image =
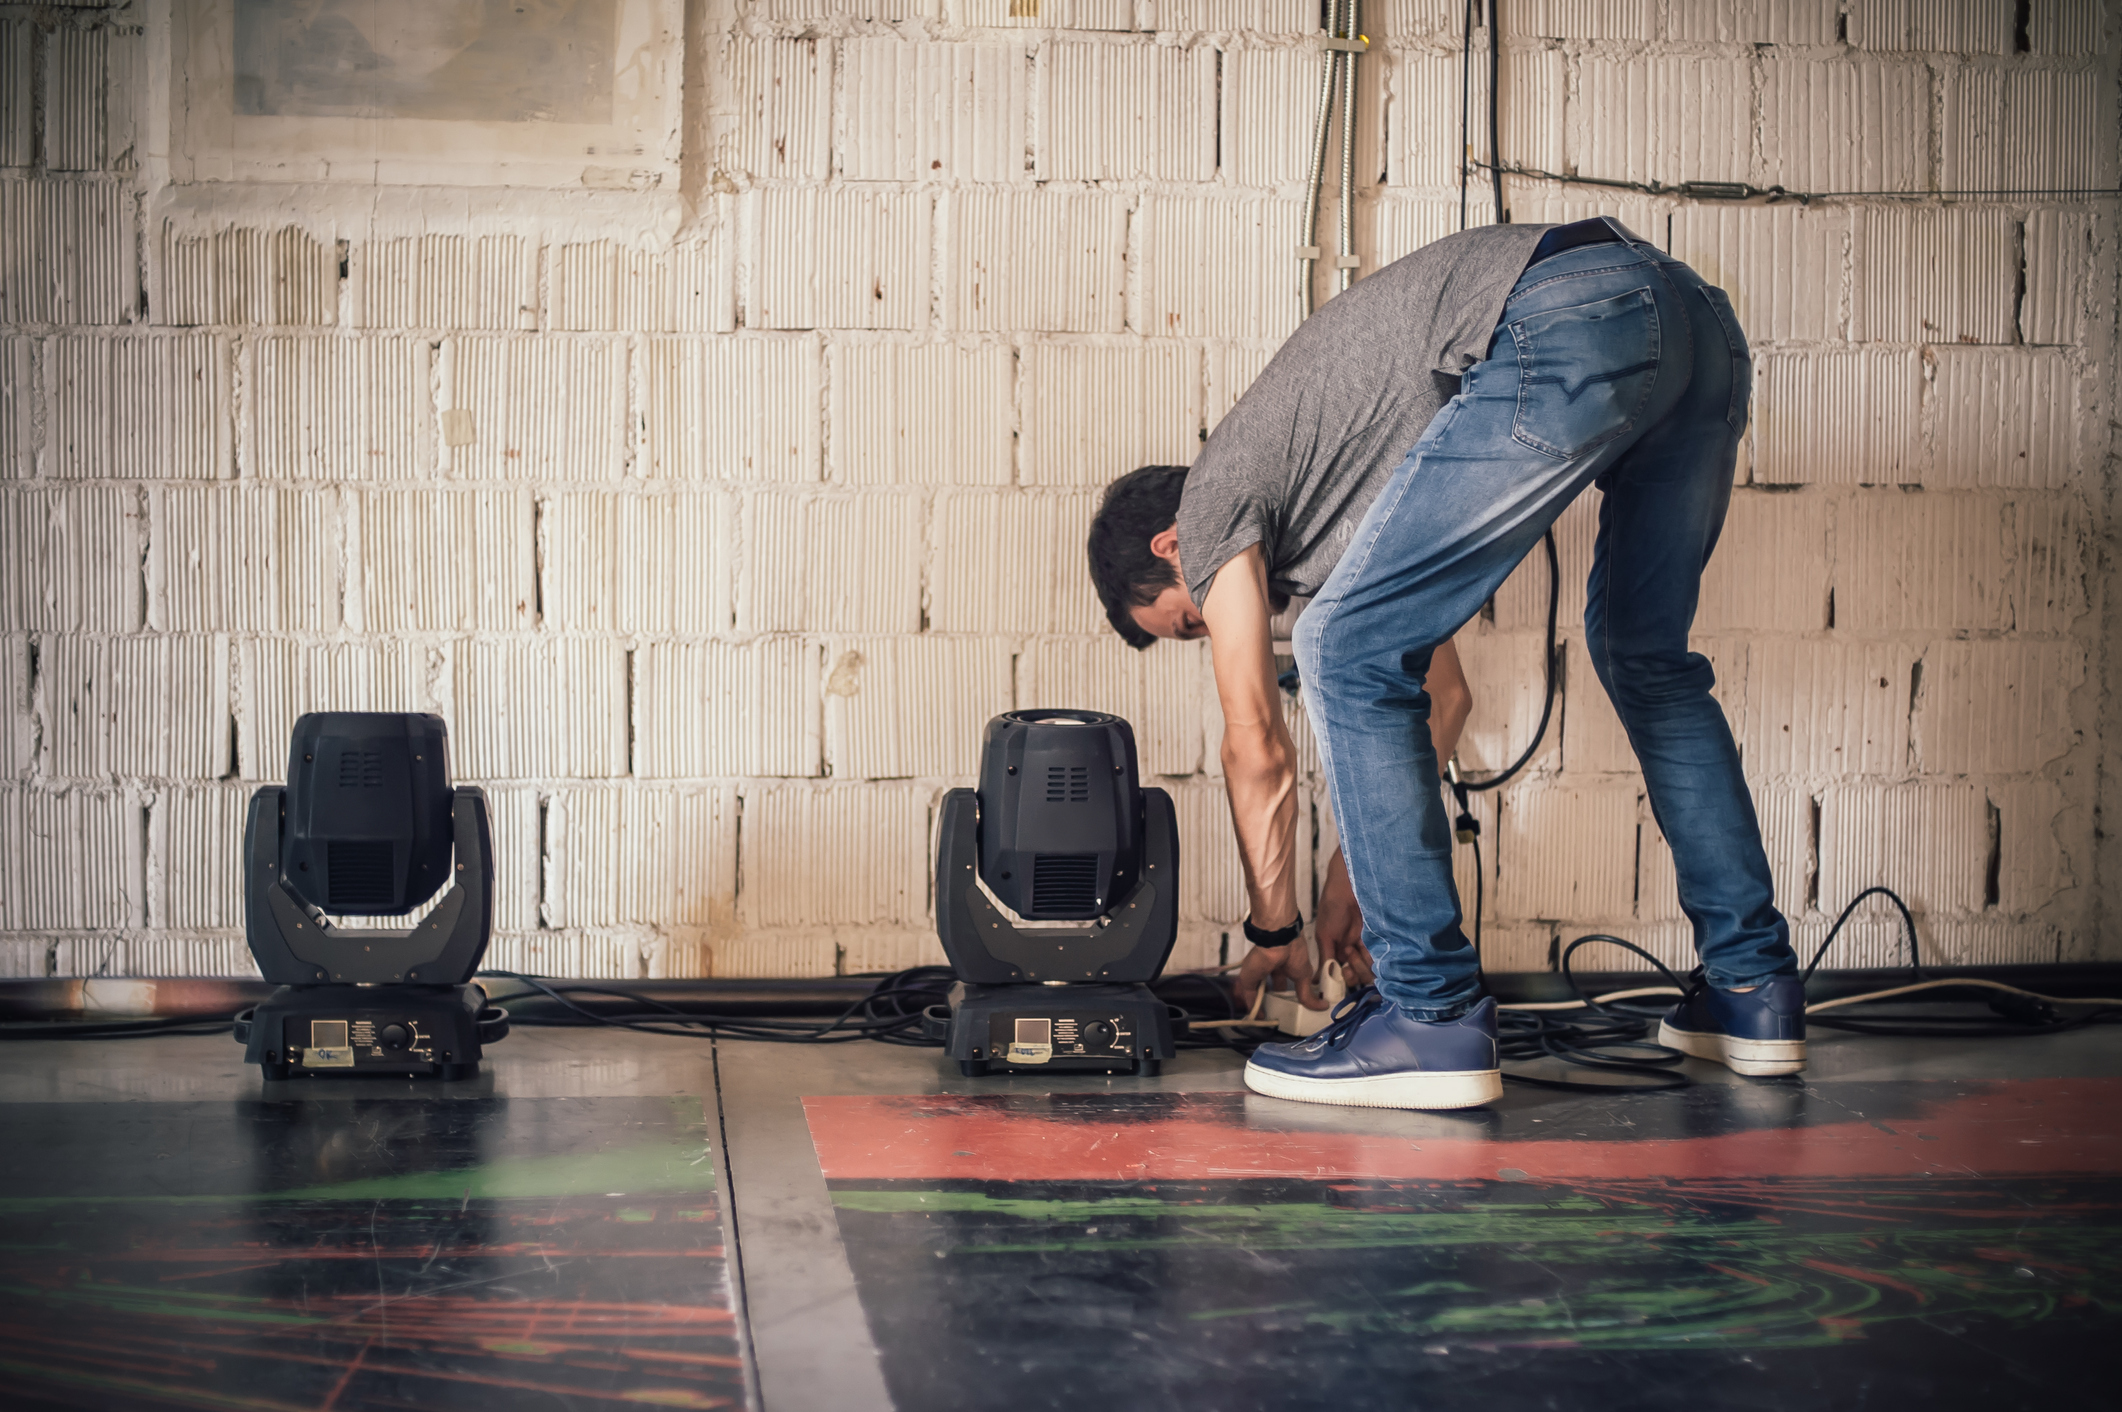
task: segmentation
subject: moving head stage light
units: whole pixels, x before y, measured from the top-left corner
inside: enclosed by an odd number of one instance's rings
[[[246,941],[265,979],[281,987],[237,1023],[236,1036],[267,1077],[406,1074],[456,1080],[476,1073],[483,1045],[506,1035],[509,1017],[468,982],[491,936],[493,864],[487,809],[481,789],[448,785],[446,725],[434,714],[311,713],[296,722],[286,785],[259,788],[249,807],[244,849]],[[412,913],[440,892],[440,903],[408,929],[344,928],[326,916],[394,916]]]
[[[935,896],[940,940],[961,980],[951,989],[947,1052],[968,1076],[999,1069],[1116,1070],[1153,1076],[1174,1052],[1169,1012],[1145,984],[1159,974],[1176,939],[1178,840],[1172,800],[1161,789],[1139,787],[1135,739],[1125,719],[1086,710],[1035,710],[1004,713],[986,727],[978,790],[956,789],[945,796],[937,855]]]

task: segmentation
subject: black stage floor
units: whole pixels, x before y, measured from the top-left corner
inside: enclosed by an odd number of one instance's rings
[[[0,1062],[0,1407],[282,1409],[765,1407],[769,1409],[1291,1409],[2112,1408],[2122,1312],[2122,1030],[1962,1043],[1823,1036],[1803,1079],[1749,1081],[1694,1063],[1685,1091],[1586,1095],[1512,1085],[1493,1109],[1440,1115],[1320,1108],[1247,1095],[1232,1054],[1187,1053],[1159,1078],[962,1079],[930,1050],[725,1044],[617,1032],[521,1031],[493,1049],[478,1080],[440,1087],[376,1081],[262,1083],[227,1038],[10,1043]]]

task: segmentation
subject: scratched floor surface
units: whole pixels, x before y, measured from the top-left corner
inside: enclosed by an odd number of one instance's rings
[[[1747,1081],[1701,1065],[1684,1092],[1579,1095],[1512,1086],[1492,1109],[1440,1115],[1320,1108],[1247,1095],[1229,1054],[1188,1053],[1154,1080],[1059,1075],[967,1080],[925,1050],[704,1044],[655,1036],[544,1031],[512,1035],[474,1084],[262,1085],[223,1038],[0,1047],[0,1408],[603,1409],[646,1406],[811,1409],[1468,1409],[2109,1408],[2122,1319],[2122,1030],[1973,1046],[1828,1038],[1803,1081]]]
[[[1226,1091],[817,1096],[805,1106],[894,1401],[915,1408],[1643,1408],[2112,1408],[2114,1345],[2122,1330],[2122,1078],[1713,1083],[1681,1092],[1588,1098],[1517,1091],[1495,1111],[1454,1115],[1342,1115]]]
[[[0,1103],[0,1405],[12,1407],[295,1409],[733,1407],[746,1399],[708,1114],[693,1096],[528,1096],[383,1085],[264,1094],[254,1077],[219,1096],[156,1101]]]

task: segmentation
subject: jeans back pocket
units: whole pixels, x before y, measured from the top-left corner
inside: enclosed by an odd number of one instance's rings
[[[1560,459],[1572,459],[1630,430],[1654,386],[1660,348],[1660,328],[1653,292],[1646,287],[1594,302],[1529,315],[1506,325],[1516,345],[1521,379],[1512,437],[1527,446]]]

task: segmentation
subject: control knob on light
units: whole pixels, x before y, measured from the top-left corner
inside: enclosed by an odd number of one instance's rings
[[[1100,1020],[1092,1020],[1082,1025],[1081,1036],[1084,1047],[1091,1049],[1100,1049],[1110,1047],[1115,1037],[1115,1030],[1111,1023]]]
[[[384,1027],[380,1033],[381,1044],[387,1049],[395,1050],[404,1048],[408,1043],[410,1036],[408,1031],[403,1025],[391,1024]]]

